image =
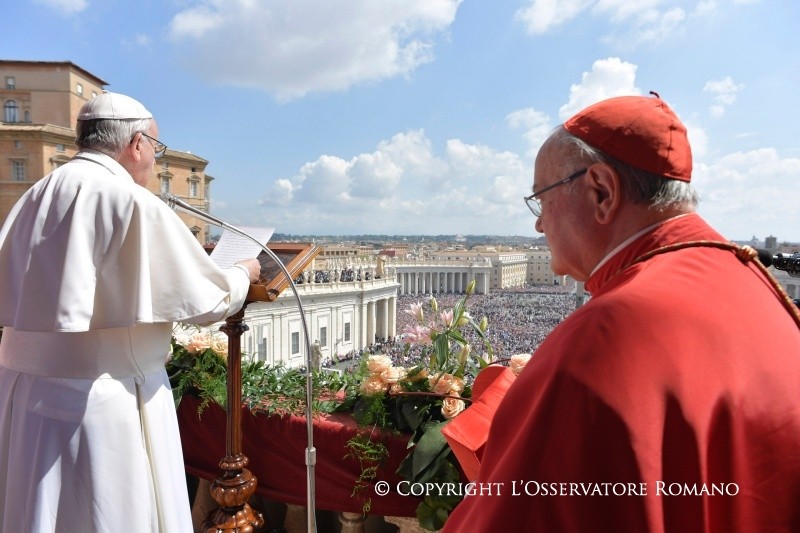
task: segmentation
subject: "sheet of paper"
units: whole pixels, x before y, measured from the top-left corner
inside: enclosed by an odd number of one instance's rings
[[[227,268],[234,265],[237,261],[250,258],[256,258],[263,249],[251,240],[232,231],[225,229],[210,256],[214,262],[222,268]],[[273,234],[275,228],[249,227],[239,227],[240,230],[249,235],[262,244],[266,245]]]

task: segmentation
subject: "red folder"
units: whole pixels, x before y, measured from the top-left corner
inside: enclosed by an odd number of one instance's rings
[[[465,475],[469,481],[474,481],[477,477],[480,463],[492,420],[496,411],[506,392],[516,378],[512,371],[506,367],[498,365],[490,365],[482,370],[473,382],[472,402],[470,406],[442,428],[442,432],[451,448],[454,452]]]

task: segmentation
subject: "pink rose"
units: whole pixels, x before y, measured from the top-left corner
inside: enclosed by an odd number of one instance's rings
[[[199,332],[192,334],[185,346],[186,350],[190,353],[199,354],[210,348],[211,348],[211,337],[206,333]]]
[[[463,411],[465,408],[465,402],[457,395],[451,395],[444,398],[441,410],[443,417],[448,420],[453,418]]]
[[[429,384],[432,388],[433,392],[444,395],[454,392],[459,393],[463,388],[463,380],[448,373],[443,373],[436,376],[429,376]]]
[[[360,388],[363,393],[368,395],[383,394],[387,392],[389,387],[389,384],[381,378],[380,374],[373,374],[363,381]]]
[[[218,355],[223,358],[226,358],[228,353],[228,337],[223,334],[217,334],[213,335],[210,343],[210,348]]]
[[[531,354],[516,354],[511,357],[510,362],[510,369],[515,375],[519,375],[519,374],[531,358]]]
[[[391,385],[396,383],[401,380],[405,378],[406,374],[406,370],[401,367],[392,366],[388,369],[380,373],[381,378],[386,382]]]
[[[463,379],[458,377],[453,377],[453,379],[450,391],[451,393],[460,394],[464,389],[465,385]]]
[[[388,356],[384,355],[370,355],[367,361],[367,367],[371,374],[379,374],[385,371],[390,369],[392,366],[392,361]]]

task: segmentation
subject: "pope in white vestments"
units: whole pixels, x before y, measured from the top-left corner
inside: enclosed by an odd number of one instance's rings
[[[0,349],[0,532],[150,532],[177,533],[193,531],[174,404],[164,366],[174,321],[205,324],[223,319],[241,308],[250,282],[258,277],[255,259],[225,270],[216,266],[181,220],[160,199],[143,187],[152,172],[155,160],[167,147],[159,142],[156,122],[142,104],[121,94],[103,93],[85,104],[78,117],[78,144],[81,150],[73,159],[35,184],[15,206],[0,231],[0,325],[4,326]]]

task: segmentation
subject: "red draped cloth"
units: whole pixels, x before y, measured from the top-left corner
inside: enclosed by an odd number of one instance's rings
[[[243,406],[242,419],[242,450],[249,460],[248,469],[256,476],[258,483],[256,494],[268,499],[296,505],[306,505],[306,466],[307,430],[305,417],[255,414]],[[363,469],[357,460],[346,456],[349,452],[345,445],[357,432],[358,426],[348,414],[322,415],[314,421],[313,435],[317,461],[315,468],[316,509],[360,513],[364,499],[358,496],[350,496]],[[211,481],[222,473],[218,463],[225,455],[226,431],[226,412],[214,402],[208,405],[198,418],[199,399],[186,395],[177,410],[186,472]],[[380,437],[389,450],[389,456],[379,468],[374,482],[387,481],[392,490],[385,496],[376,495],[374,484],[370,482],[362,495],[371,499],[370,514],[389,516],[414,516],[420,499],[399,494],[396,490],[402,478],[395,473],[400,463],[406,455],[408,437],[383,434]]]

